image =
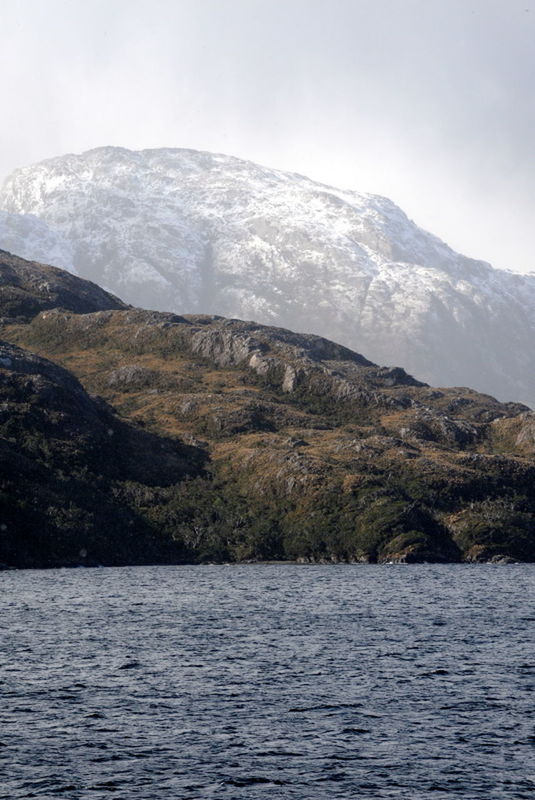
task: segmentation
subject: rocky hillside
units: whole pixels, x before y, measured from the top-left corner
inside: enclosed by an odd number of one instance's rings
[[[505,404],[467,389],[432,389],[398,368],[379,367],[361,355],[321,337],[214,316],[170,314],[126,307],[103,293],[99,310],[78,313],[80,300],[95,288],[78,281],[80,294],[56,309],[39,310],[40,282],[28,293],[28,312],[9,316],[9,293],[0,293],[3,347],[0,354],[1,404],[0,441],[4,455],[0,486],[1,562],[10,565],[271,559],[297,559],[313,561],[437,561],[535,560],[535,415],[519,404]],[[7,268],[0,267],[5,289],[10,285]],[[72,276],[55,270],[57,280],[73,281]],[[28,274],[39,275],[41,267],[27,264]]]
[[[105,402],[87,394],[72,374],[53,363],[5,342],[0,342],[0,452],[0,563],[15,566],[43,566],[105,563],[110,564],[184,559],[184,549],[175,545],[170,535],[164,542],[159,530],[137,504],[136,495],[153,492],[156,486],[171,497],[181,479],[202,475],[206,456],[204,451],[148,432],[119,418]]]
[[[535,332],[535,277],[494,270],[487,264],[465,258],[409,220],[397,206],[386,198],[337,189],[231,157],[194,151],[165,149],[134,152],[119,148],[102,148],[79,155],[67,155],[16,171],[6,181],[0,193],[0,247],[73,270],[140,306],[175,312],[216,313],[328,336],[380,363],[399,364],[420,379],[436,385],[469,385],[503,399],[535,404],[535,368],[532,343]]]
[[[120,300],[89,281],[80,279],[64,270],[27,261],[0,249],[0,314],[3,322],[30,321],[39,311],[52,308],[65,308],[80,314],[99,310],[112,309],[124,309],[129,307]]]

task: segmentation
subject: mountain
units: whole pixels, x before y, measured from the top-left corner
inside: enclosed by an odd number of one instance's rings
[[[31,260],[53,264],[58,264],[76,275],[76,269],[73,263],[72,247],[64,240],[62,236],[56,233],[42,220],[30,214],[11,214],[0,210],[0,240],[4,250],[17,253],[22,257]]]
[[[524,406],[499,401],[468,389],[433,389],[397,367],[379,367],[362,355],[319,336],[217,316],[172,314],[129,307],[79,277],[0,253],[0,348],[0,562],[8,566],[227,561],[274,559],[331,562],[535,560],[535,416]],[[52,274],[60,308],[41,307],[43,275]],[[12,297],[23,281],[24,291],[13,314]]]
[[[338,189],[231,157],[190,150],[164,149],[136,152],[107,146],[78,155],[66,155],[15,171],[5,182],[0,194],[0,247],[80,273],[135,305],[176,312],[214,313],[328,336],[380,363],[399,364],[420,379],[436,385],[468,385],[503,399],[535,404],[535,357],[532,344],[535,331],[535,276],[496,270],[486,263],[465,258],[414,223],[388,198]]]

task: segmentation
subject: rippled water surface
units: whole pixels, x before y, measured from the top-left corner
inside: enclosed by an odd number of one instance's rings
[[[225,798],[324,800],[328,798],[533,798],[535,786],[534,565],[364,566],[249,565],[94,569],[8,572],[0,574],[2,643],[0,670],[0,797],[156,799]]]

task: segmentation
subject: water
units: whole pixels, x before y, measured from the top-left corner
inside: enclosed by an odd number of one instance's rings
[[[355,566],[240,565],[6,572],[0,575],[2,643],[0,671],[0,798],[121,798],[125,800],[251,799],[418,798],[532,798],[535,785],[535,673],[533,645],[535,565]]]

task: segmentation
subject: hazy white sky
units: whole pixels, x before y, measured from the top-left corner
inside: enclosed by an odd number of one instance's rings
[[[535,269],[533,238],[535,214],[535,0],[0,0],[0,109],[0,180],[14,168],[52,156],[108,144],[130,147],[187,147],[223,152],[303,174],[338,186],[389,195],[417,222],[469,256],[490,260],[495,266],[524,270]]]

